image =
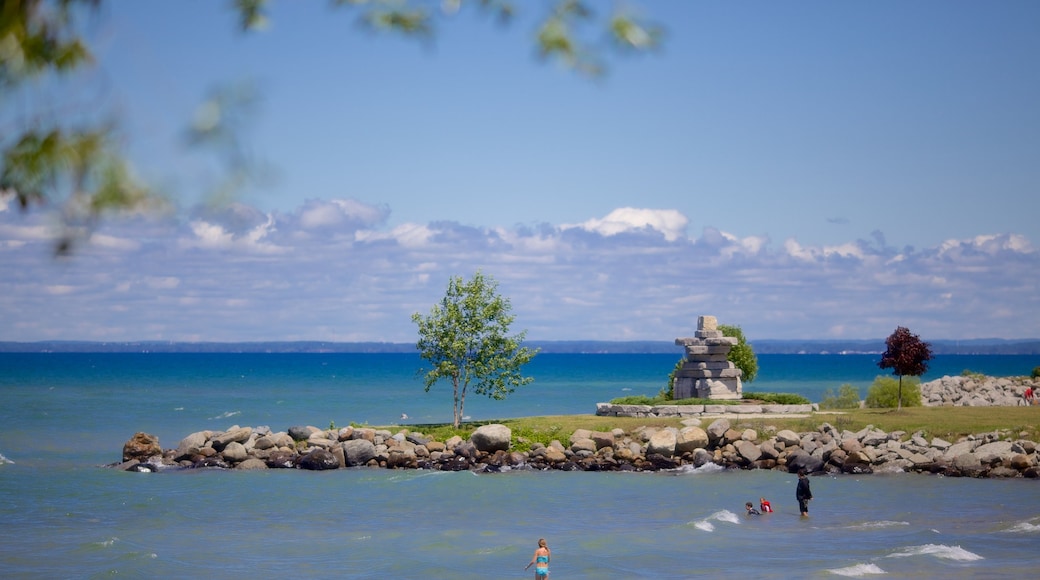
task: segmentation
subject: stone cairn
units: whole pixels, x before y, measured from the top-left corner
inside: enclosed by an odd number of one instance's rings
[[[725,337],[717,328],[716,316],[700,316],[694,338],[677,338],[674,344],[685,347],[685,361],[676,374],[674,386],[674,399],[697,398],[726,400],[742,398],[741,370],[736,368],[733,363],[727,360],[728,353],[739,340],[734,337]]]

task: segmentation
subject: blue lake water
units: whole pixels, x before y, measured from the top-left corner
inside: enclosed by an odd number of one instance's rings
[[[97,466],[118,460],[122,445],[136,430],[156,434],[165,448],[191,432],[240,424],[283,430],[294,424],[394,423],[406,411],[414,422],[446,422],[451,418],[450,387],[440,384],[427,394],[415,374],[420,359],[404,354],[1,354],[0,362],[0,522],[0,575],[13,578],[182,577],[233,578],[531,578],[523,569],[541,536],[553,549],[552,578],[682,578],[722,575],[747,578],[835,577],[858,576],[976,578],[1032,578],[1040,561],[1040,481],[953,479],[922,475],[814,477],[810,518],[797,517],[793,476],[780,472],[704,470],[649,474],[509,472],[491,475],[373,470],[232,472],[200,471],[154,474],[117,473]],[[656,394],[679,355],[592,355],[542,354],[527,369],[536,381],[501,402],[470,396],[465,413],[475,419],[594,412],[595,403],[626,394]],[[795,392],[818,402],[824,391],[848,383],[864,392],[880,371],[876,355],[760,355],[760,377],[745,390]],[[951,356],[938,357],[923,380],[970,370],[999,376],[1028,374],[1040,361],[1030,356]],[[756,518],[744,516],[741,505],[768,496],[778,513]]]

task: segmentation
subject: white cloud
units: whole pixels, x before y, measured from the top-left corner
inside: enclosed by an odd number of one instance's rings
[[[688,218],[676,210],[660,210],[625,207],[614,210],[602,219],[594,218],[579,224],[563,225],[562,229],[578,228],[605,236],[613,236],[618,234],[652,230],[662,234],[667,241],[675,241],[685,235]]]
[[[442,296],[448,277],[482,270],[499,280],[501,292],[512,300],[518,325],[533,339],[669,340],[689,334],[699,314],[714,314],[723,321],[742,325],[751,338],[883,337],[902,324],[933,338],[1034,337],[1039,316],[1034,272],[1040,267],[1040,256],[1022,234],[987,235],[948,241],[934,248],[896,250],[862,240],[826,246],[804,245],[792,238],[775,248],[764,235],[742,238],[710,226],[694,239],[681,232],[689,220],[674,210],[618,210],[579,225],[481,229],[445,222],[384,227],[385,210],[354,202],[310,202],[291,214],[267,214],[245,206],[198,214],[183,224],[108,223],[99,244],[86,246],[70,259],[56,263],[50,256],[51,238],[40,235],[38,217],[0,216],[0,243],[6,274],[0,281],[0,317],[5,321],[0,340],[86,339],[125,340],[415,340],[410,313],[426,310]]]

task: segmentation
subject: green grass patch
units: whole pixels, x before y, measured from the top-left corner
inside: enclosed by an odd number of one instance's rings
[[[751,415],[731,415],[726,417],[734,428],[754,428],[761,434],[774,429],[790,429],[797,432],[815,431],[825,422],[841,430],[858,431],[870,425],[887,432],[904,431],[909,435],[919,431],[929,438],[938,437],[951,442],[968,435],[999,432],[1012,439],[1040,440],[1040,414],[1037,407],[910,407],[897,411],[893,409],[853,409],[839,413],[816,413],[806,417],[784,417],[762,418]],[[526,450],[536,442],[547,445],[555,438],[566,445],[575,430],[609,431],[618,427],[629,433],[640,427],[682,427],[682,417],[649,418],[605,417],[593,415],[556,415],[518,418],[464,423],[456,430],[450,424],[434,424],[376,427],[393,431],[404,428],[444,442],[454,434],[466,439],[479,426],[492,423],[503,423],[513,431],[514,449]],[[704,425],[710,424],[713,418],[705,418]]]

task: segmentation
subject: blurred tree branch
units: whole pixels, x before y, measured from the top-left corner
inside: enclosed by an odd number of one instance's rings
[[[13,113],[12,97],[32,81],[56,79],[84,69],[95,61],[76,19],[98,12],[102,0],[0,0],[0,175],[0,199],[13,197],[24,211],[36,206],[54,209],[62,220],[54,249],[60,254],[71,252],[76,242],[87,237],[104,213],[152,210],[165,205],[159,195],[136,178],[121,149],[116,123],[80,119],[35,107],[25,119]],[[662,30],[627,11],[600,18],[590,2],[579,0],[549,0],[547,12],[537,26],[534,41],[539,59],[557,61],[585,76],[597,77],[605,73],[605,50],[644,51],[657,47],[662,37]],[[245,114],[257,98],[251,87],[216,90],[200,107],[187,135],[189,144],[206,147],[216,155],[227,174],[217,188],[219,198],[227,199],[247,184],[256,181],[263,167],[250,156],[241,139]],[[359,22],[371,30],[395,33],[411,38],[430,39],[437,33],[438,24],[469,6],[499,22],[510,23],[518,11],[513,2],[499,0],[329,0],[332,7],[356,11]],[[231,0],[240,29],[247,32],[263,30],[269,21],[270,0]]]

